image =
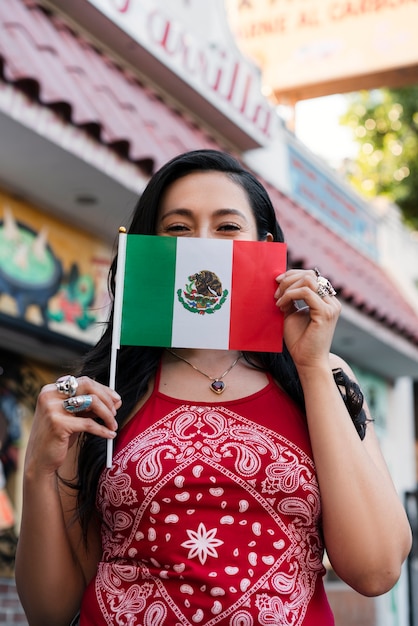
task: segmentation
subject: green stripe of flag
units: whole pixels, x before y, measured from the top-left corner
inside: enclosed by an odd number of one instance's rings
[[[126,259],[121,334],[121,345],[141,345],[158,346],[171,345],[172,323],[174,301],[173,293],[175,274],[177,238],[171,237],[159,237],[142,235],[136,236],[130,235],[127,239]]]

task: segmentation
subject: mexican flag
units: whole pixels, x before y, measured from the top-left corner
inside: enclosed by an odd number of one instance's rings
[[[274,293],[277,286],[274,278],[286,269],[286,245],[280,243],[120,234],[115,303],[116,341],[118,345],[130,345],[242,350],[249,351],[278,352],[282,351],[283,315],[275,304]]]

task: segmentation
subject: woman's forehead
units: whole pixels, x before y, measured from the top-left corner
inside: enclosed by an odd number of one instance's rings
[[[218,208],[246,208],[251,209],[246,190],[237,182],[230,177],[227,173],[214,171],[192,172],[172,182],[165,190],[162,196],[161,205],[167,205],[173,203],[179,206],[187,206],[183,203],[192,202],[195,204],[215,203]]]

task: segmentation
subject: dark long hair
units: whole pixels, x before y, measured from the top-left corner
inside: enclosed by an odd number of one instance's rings
[[[277,221],[274,209],[267,192],[254,175],[243,168],[239,161],[227,154],[213,150],[197,150],[175,157],[160,169],[151,179],[135,207],[128,233],[155,234],[159,210],[163,193],[172,182],[195,171],[212,171],[223,172],[245,191],[256,220],[258,239],[263,241],[270,232],[274,241],[284,242],[283,233]],[[124,402],[116,418],[121,425],[135,405],[146,392],[151,379],[155,374],[163,350],[159,348],[122,346],[119,352],[115,387]],[[105,464],[106,452],[106,440],[86,434],[80,440],[78,475],[75,486],[78,490],[78,511],[85,534],[89,521],[95,509],[95,500],[98,481]],[[292,399],[303,409],[304,405],[302,390],[295,366],[285,346],[282,353],[269,353],[245,354],[247,360],[270,372]],[[113,314],[113,307],[103,335],[95,347],[85,356],[80,373],[91,377],[104,384],[108,384],[109,377]],[[115,256],[110,269],[109,286],[112,300],[115,292],[115,278],[117,259]]]

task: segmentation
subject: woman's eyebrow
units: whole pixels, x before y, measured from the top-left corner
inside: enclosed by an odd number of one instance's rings
[[[243,219],[247,219],[244,213],[237,209],[227,208],[221,208],[214,211],[213,214],[216,216],[223,216],[234,215],[242,218]],[[185,208],[178,208],[172,209],[167,211],[163,213],[161,217],[162,219],[168,217],[172,215],[191,216],[193,215],[193,210]]]
[[[178,208],[170,210],[169,210],[165,212],[161,215],[161,219],[174,215],[191,216],[193,212],[189,209],[183,208]]]
[[[242,218],[246,220],[247,219],[244,213],[237,209],[227,208],[221,208],[215,211],[214,210],[214,214],[218,216],[222,216],[235,215]]]

